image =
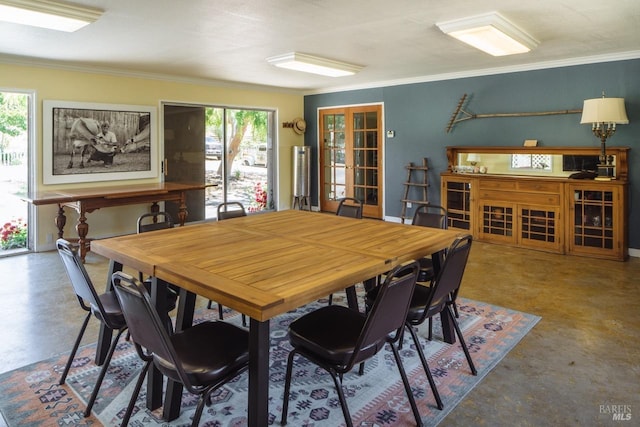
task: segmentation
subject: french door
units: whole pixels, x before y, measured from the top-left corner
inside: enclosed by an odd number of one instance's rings
[[[363,215],[372,218],[382,218],[382,109],[381,105],[368,105],[320,110],[320,139],[319,143],[320,161],[320,207],[322,211],[336,212],[340,198],[353,197],[362,201],[364,206]]]

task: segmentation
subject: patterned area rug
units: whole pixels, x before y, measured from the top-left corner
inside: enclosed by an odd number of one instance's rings
[[[68,355],[63,355],[0,375],[0,410],[8,426],[119,426],[141,365],[131,342],[121,341],[101,389],[91,417],[84,419],[82,414],[99,371],[93,362],[95,346],[89,345],[80,350],[64,386],[59,386],[58,381]],[[461,298],[459,302],[459,322],[478,371],[477,377],[472,375],[459,344],[449,345],[441,341],[440,321],[434,321],[434,341],[421,341],[445,407],[442,411],[438,410],[410,336],[406,335],[401,354],[425,425],[436,426],[500,361],[533,327],[541,319],[536,316]],[[387,348],[366,363],[365,375],[359,376],[356,369],[345,376],[343,384],[349,408],[356,426],[403,426],[415,424],[391,350]],[[344,426],[344,420],[330,375],[298,356],[294,367],[288,426]],[[320,301],[271,320],[269,425],[279,425],[287,356],[290,348],[287,337],[287,325],[298,317],[327,303]],[[213,405],[205,407],[200,426],[246,426],[246,404],[248,379],[246,372],[221,389],[213,396]],[[197,400],[188,393],[183,394],[181,416],[168,424],[159,418],[160,412],[146,410],[144,387],[130,426],[188,426]],[[217,310],[202,309],[196,313],[197,321],[216,319]],[[224,320],[241,324],[240,315],[228,313]],[[427,337],[426,324],[418,331],[421,337]]]

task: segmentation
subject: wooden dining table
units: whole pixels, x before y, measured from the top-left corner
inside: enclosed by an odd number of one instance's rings
[[[269,362],[269,339],[270,319],[363,281],[387,272],[397,265],[439,252],[449,247],[460,232],[422,227],[370,219],[354,219],[323,213],[295,210],[287,210],[246,216],[225,221],[204,223],[166,230],[94,241],[92,251],[111,259],[110,273],[121,269],[125,266],[152,276],[156,284],[171,283],[181,287],[189,297],[180,299],[175,329],[189,328],[193,317],[195,294],[216,301],[250,317],[249,346],[250,356],[248,402],[248,426],[264,426],[268,424]],[[166,394],[163,411],[167,421],[179,415],[181,386],[171,383]],[[161,405],[161,378],[149,377],[147,406],[154,409]],[[152,295],[157,304],[161,304],[163,286],[155,286]],[[105,332],[102,340],[108,344],[109,334]]]

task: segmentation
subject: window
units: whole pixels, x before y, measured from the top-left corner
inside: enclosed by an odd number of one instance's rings
[[[551,165],[552,160],[551,155],[541,154],[513,154],[511,157],[511,168],[521,170],[539,170],[550,171],[552,170]]]

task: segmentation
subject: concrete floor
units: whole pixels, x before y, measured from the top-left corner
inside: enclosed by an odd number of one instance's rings
[[[462,296],[538,315],[543,319],[463,401],[443,422],[442,426],[579,426],[639,425],[640,411],[640,259],[633,258],[626,262],[604,261],[511,248],[474,242],[469,263],[461,291]],[[0,310],[3,326],[0,330],[0,373],[71,350],[82,315],[56,252],[0,258]],[[100,290],[105,282],[107,263],[102,257],[89,253],[86,267]],[[92,322],[85,339],[86,343],[96,340],[98,322]],[[613,409],[631,414],[629,421],[613,421]]]

